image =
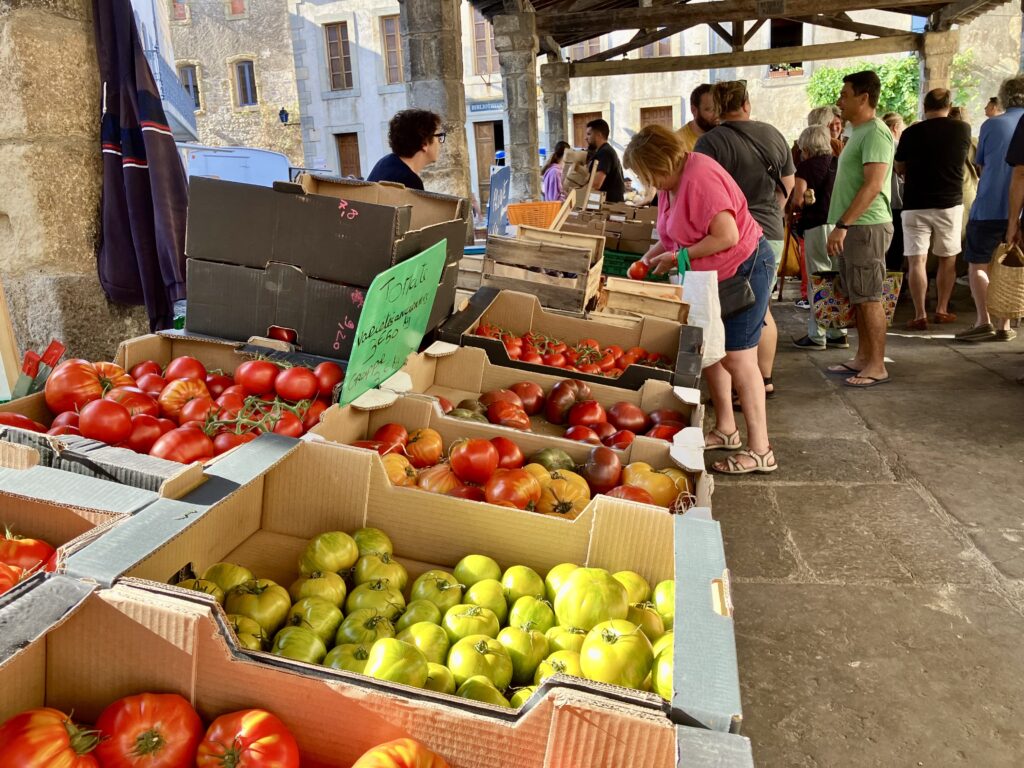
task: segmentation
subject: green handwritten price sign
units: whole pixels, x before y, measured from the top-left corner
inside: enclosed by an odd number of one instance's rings
[[[438,288],[446,256],[446,240],[442,240],[421,253],[377,275],[367,292],[359,320],[342,390],[341,405],[348,404],[367,391],[374,388],[401,368],[409,354],[418,348],[423,338]]]

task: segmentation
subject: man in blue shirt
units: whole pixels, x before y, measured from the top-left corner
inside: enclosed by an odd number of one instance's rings
[[[408,188],[419,190],[425,189],[419,175],[425,167],[437,161],[446,134],[441,128],[441,118],[435,113],[420,109],[406,109],[395,114],[389,124],[388,139],[392,152],[378,161],[367,178],[371,182],[389,181],[403,184]]]
[[[999,101],[1006,111],[985,121],[981,126],[975,163],[982,169],[976,198],[970,212],[966,233],[965,261],[969,264],[970,286],[976,307],[977,317],[975,326],[956,335],[954,340],[962,342],[997,341],[1011,341],[1017,334],[1010,328],[1008,319],[990,317],[987,306],[987,297],[989,281],[988,272],[993,252],[1001,242],[1008,229],[1008,206],[1010,182],[1013,170],[1006,160],[1011,140],[1024,112],[1024,75],[1005,80],[1000,89]]]

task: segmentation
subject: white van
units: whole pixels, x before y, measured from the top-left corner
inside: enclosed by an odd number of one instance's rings
[[[215,147],[186,143],[177,143],[178,152],[187,176],[200,176],[269,187],[276,181],[290,182],[291,169],[288,157],[280,152],[246,147]]]

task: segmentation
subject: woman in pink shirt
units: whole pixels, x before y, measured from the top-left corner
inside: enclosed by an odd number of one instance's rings
[[[727,474],[768,473],[778,468],[768,437],[764,383],[757,364],[757,347],[769,303],[775,256],[748,210],[746,199],[732,178],[716,161],[704,155],[687,152],[678,136],[660,125],[646,126],[633,137],[624,154],[623,164],[636,172],[646,188],[659,190],[658,241],[642,258],[655,274],[665,274],[678,266],[678,250],[686,250],[692,271],[716,270],[719,282],[738,274],[748,278],[756,300],[751,308],[724,320],[726,357],[705,369],[717,423],[706,437],[706,450],[736,450],[742,447],[732,404],[732,390],[738,392],[747,429],[747,448],[712,466],[713,470]]]

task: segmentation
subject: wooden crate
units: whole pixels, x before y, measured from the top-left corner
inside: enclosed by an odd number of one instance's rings
[[[620,311],[632,314],[660,317],[685,324],[687,320],[689,305],[681,300],[681,286],[663,283],[652,283],[614,277],[608,277],[600,295],[597,306],[601,310],[612,312]]]
[[[481,276],[484,260],[483,256],[478,256],[471,254],[464,254],[459,264],[459,272],[457,282],[457,288],[462,290],[475,291],[481,286]]]

